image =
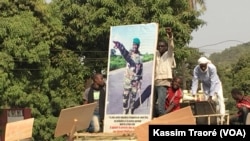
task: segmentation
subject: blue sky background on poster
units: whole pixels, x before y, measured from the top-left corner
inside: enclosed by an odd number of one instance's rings
[[[137,37],[140,38],[141,41],[140,50],[142,54],[147,53],[154,53],[152,48],[156,48],[156,42],[152,42],[152,40],[158,41],[154,39],[151,38],[155,38],[158,36],[154,36],[159,33],[155,29],[157,25],[158,24],[153,23],[151,24],[145,24],[145,26],[132,25],[116,26],[112,26],[111,29],[110,44],[109,42],[110,47],[108,48],[112,49],[114,45],[113,41],[119,41],[124,44],[124,45],[126,49],[130,49],[132,46],[132,44],[133,38]],[[119,54],[118,50],[115,54]]]

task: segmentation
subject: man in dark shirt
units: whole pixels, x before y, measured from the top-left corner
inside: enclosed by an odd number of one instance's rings
[[[90,103],[97,102],[97,106],[94,112],[94,114],[88,130],[90,132],[102,132],[103,126],[104,115],[105,105],[105,99],[106,95],[105,86],[105,82],[102,74],[98,73],[95,73],[92,78],[93,82],[91,86],[85,90],[83,97],[84,101],[84,104]]]

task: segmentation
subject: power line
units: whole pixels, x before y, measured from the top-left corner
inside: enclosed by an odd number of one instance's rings
[[[223,43],[230,42],[236,42],[244,44],[245,42],[237,40],[224,40],[226,41],[216,42],[218,43],[209,44],[198,47],[195,47],[199,49],[202,48],[210,46],[218,45]]]

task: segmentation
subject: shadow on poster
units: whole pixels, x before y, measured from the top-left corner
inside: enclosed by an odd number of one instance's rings
[[[130,131],[134,130],[134,127],[147,121],[151,120],[152,114],[153,91],[154,73],[154,62],[158,33],[158,23],[149,23],[147,24],[124,25],[118,26],[112,26],[110,30],[109,53],[109,62],[107,80],[107,93],[105,114],[104,125],[104,132],[123,132]]]

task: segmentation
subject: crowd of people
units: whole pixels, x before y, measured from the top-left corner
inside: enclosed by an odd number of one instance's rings
[[[159,39],[156,49],[155,69],[154,76],[153,111],[153,117],[158,117],[182,108],[180,104],[183,97],[182,82],[181,76],[174,76],[172,71],[176,66],[174,51],[174,37],[171,27],[165,28],[166,36],[164,39]],[[196,100],[199,83],[202,83],[202,88],[205,99],[205,101],[214,102],[216,106],[216,113],[224,115],[226,110],[223,92],[223,86],[219,76],[215,65],[206,57],[200,57],[197,61],[197,65],[194,67],[191,88],[191,93]],[[124,89],[122,94],[123,100],[123,106],[124,114],[133,114],[133,106],[136,96],[140,92],[142,80],[143,63],[141,59],[139,50],[140,44],[140,39],[136,37],[133,40],[132,50],[126,49],[122,43],[114,40],[115,49],[118,49],[127,63],[127,69],[125,72]],[[102,73],[95,73],[92,78],[93,82],[91,86],[85,90],[83,97],[85,103],[97,102],[98,106],[94,112],[93,118],[88,129],[89,132],[102,132],[104,115],[106,91],[105,90],[105,82]],[[243,95],[240,89],[234,88],[231,90],[232,97],[236,102],[236,106],[239,110],[236,116],[231,116],[230,120],[230,124],[245,124],[247,116],[250,110],[250,96]],[[225,118],[220,118],[220,120],[225,120]]]

